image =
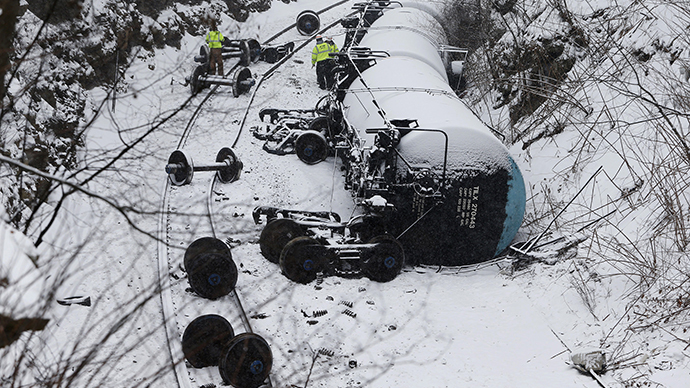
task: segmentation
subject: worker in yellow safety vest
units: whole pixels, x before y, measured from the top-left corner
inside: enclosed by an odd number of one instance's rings
[[[325,39],[323,37],[319,36],[316,41],[316,45],[312,51],[312,67],[316,66],[316,70],[317,80],[320,88],[323,89],[331,88],[333,84],[333,78],[331,72],[335,64],[334,59],[330,57],[330,53],[337,53],[338,51],[337,45],[330,39],[323,40]]]
[[[206,34],[206,41],[210,50],[209,66],[210,64],[209,74],[214,75],[216,74],[216,67],[218,70],[218,74],[224,77],[223,64],[222,51],[224,36],[218,31],[216,21],[212,19],[210,31]]]

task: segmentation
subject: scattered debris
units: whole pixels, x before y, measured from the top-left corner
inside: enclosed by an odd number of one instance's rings
[[[226,244],[232,248],[234,248],[242,244],[241,240],[232,238],[233,237],[228,237],[225,241]]]
[[[74,296],[70,297],[67,297],[62,299],[58,299],[57,302],[58,304],[68,306],[75,304],[90,307],[91,305],[91,300],[89,296]]]
[[[574,367],[587,374],[591,370],[597,373],[604,373],[606,370],[606,357],[602,350],[596,349],[597,350],[592,350],[574,353],[571,354],[571,360]]]
[[[608,388],[601,379],[599,374],[606,372],[606,358],[603,350],[596,349],[588,351],[572,353],[571,356],[571,360],[575,368],[585,373],[589,373],[603,388]]]
[[[354,304],[352,303],[354,302],[348,301],[340,301],[339,303],[340,305],[344,305],[350,308],[352,308]]]

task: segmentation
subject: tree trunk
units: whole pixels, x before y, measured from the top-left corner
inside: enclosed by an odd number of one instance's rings
[[[10,60],[10,54],[13,49],[13,42],[15,26],[17,21],[17,17],[19,10],[19,0],[0,0],[0,110],[3,110],[3,100],[6,94],[5,81],[5,74],[11,69]]]

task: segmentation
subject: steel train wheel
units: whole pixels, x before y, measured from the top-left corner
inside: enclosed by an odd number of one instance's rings
[[[192,180],[194,171],[192,158],[182,150],[174,150],[171,154],[168,160],[168,164],[178,164],[183,167],[169,173],[168,174],[171,183],[177,186],[189,184]]]
[[[218,153],[216,157],[216,162],[222,162],[229,160],[228,166],[224,168],[217,170],[216,174],[219,180],[223,183],[228,183],[233,182],[239,179],[243,165],[243,164],[231,148],[223,147]]]
[[[199,55],[201,63],[209,63],[210,61],[210,48],[206,45],[202,45],[201,47],[200,45]]]
[[[251,50],[250,46],[248,42],[244,40],[242,40],[239,44],[239,48],[241,53],[239,62],[240,66],[241,66],[245,67],[250,65],[252,56]]]
[[[261,233],[259,243],[262,254],[270,261],[274,263],[279,263],[281,253],[284,247],[293,239],[304,235],[304,231],[294,220],[286,218],[277,218],[268,222]]]
[[[193,367],[200,368],[219,365],[219,363],[224,351],[234,336],[234,332],[231,325],[226,319],[218,315],[210,314],[197,317],[185,329],[182,340],[182,348],[185,357]]]
[[[262,50],[262,57],[264,61],[270,64],[277,63],[280,58],[280,53],[279,53],[277,48],[273,47],[267,47],[263,49]]]
[[[247,44],[250,50],[250,59],[252,63],[257,63],[261,54],[262,50],[260,43],[255,39],[247,39]]]
[[[296,19],[296,27],[298,31],[301,35],[308,36],[314,35],[318,31],[320,27],[320,19],[317,13],[309,10],[305,10],[298,15]]]
[[[261,386],[265,381],[269,375],[272,365],[273,360],[272,353],[268,344],[263,338],[258,335],[251,333],[244,333],[238,335],[232,339],[220,358],[219,369],[220,374],[224,382],[238,388],[255,388]]]
[[[188,281],[192,290],[202,297],[209,299],[217,299],[228,294],[234,290],[238,277],[237,267],[232,259],[230,248],[223,241],[210,237],[206,237],[194,241],[189,247],[185,253],[184,260],[184,265],[188,275]]]
[[[328,144],[326,138],[319,132],[308,130],[299,135],[295,141],[295,151],[299,159],[308,164],[316,164],[326,159],[328,155]]]
[[[331,97],[328,95],[324,95],[326,96],[321,97],[317,102],[314,109],[316,114],[320,116],[328,116],[330,109],[329,105],[332,103]]]
[[[372,248],[362,251],[361,255],[362,259],[362,268],[365,275],[372,280],[380,282],[387,282],[393,280],[401,271],[404,264],[404,252],[401,244],[394,238],[388,235],[380,235],[373,238],[368,242],[371,244],[377,244]]]
[[[308,129],[314,131],[321,133],[328,133],[330,127],[329,118],[325,116],[321,116],[314,118],[309,124],[309,125]]]
[[[197,66],[193,72],[190,82],[190,86],[191,92],[194,95],[198,93],[203,89],[205,85],[199,78],[204,75],[208,72],[208,64],[203,64]]]
[[[245,67],[235,72],[233,84],[232,88],[234,97],[238,97],[243,94],[249,91],[253,84],[253,80],[251,80],[252,75],[251,70]],[[252,82],[248,82],[249,79]]]
[[[327,263],[327,258],[325,248],[319,242],[312,238],[307,236],[302,236],[292,240],[283,248],[280,258],[280,267],[284,275],[290,279],[298,283],[306,284],[316,279],[318,272],[322,271]]]

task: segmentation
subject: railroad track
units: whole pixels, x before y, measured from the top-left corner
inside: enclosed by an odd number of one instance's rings
[[[241,386],[245,381],[242,376],[220,376],[216,368],[189,369],[185,360],[181,335],[195,316],[223,315],[232,327],[243,328],[242,334],[230,337],[238,338],[244,336],[244,342],[238,342],[237,347],[256,344],[263,350],[259,336],[245,337],[254,333],[247,314],[233,283],[227,297],[204,299],[199,296],[199,289],[190,292],[187,286],[187,267],[183,268],[180,259],[193,260],[199,252],[188,254],[191,246],[202,246],[202,250],[208,249],[207,243],[214,244],[219,241],[225,245],[231,245],[231,241],[224,242],[218,239],[213,205],[216,194],[217,175],[213,174],[208,186],[206,200],[206,214],[197,214],[198,205],[191,194],[184,192],[186,188],[174,187],[167,178],[162,190],[158,234],[158,244],[157,253],[160,291],[169,352],[178,386],[182,388],[212,384],[220,384],[220,377],[224,381],[230,380],[235,386]],[[296,53],[312,41],[314,34],[282,59],[263,73],[249,98],[232,146],[236,145],[242,134],[248,115],[260,86],[267,80]],[[193,134],[196,122],[201,116],[202,109],[218,90],[216,85],[200,101],[180,136],[177,149],[182,149]],[[272,358],[270,351],[267,355],[264,351],[259,358],[263,363],[247,366],[254,372],[260,367],[259,373],[254,373],[261,377],[266,376],[263,386],[273,386],[269,374]],[[263,45],[273,42],[294,29],[296,22],[264,41]],[[337,1],[315,13],[320,16],[350,0]],[[201,238],[192,245],[188,239],[190,231],[199,236],[213,236]],[[317,32],[322,33],[338,24],[338,19]],[[232,260],[230,249],[220,254]],[[239,68],[237,63],[230,69],[229,74]],[[191,245],[183,252],[179,245]],[[216,318],[210,317],[212,323],[221,322]],[[253,381],[247,381],[248,385],[256,386]],[[205,361],[195,360],[197,364]]]

